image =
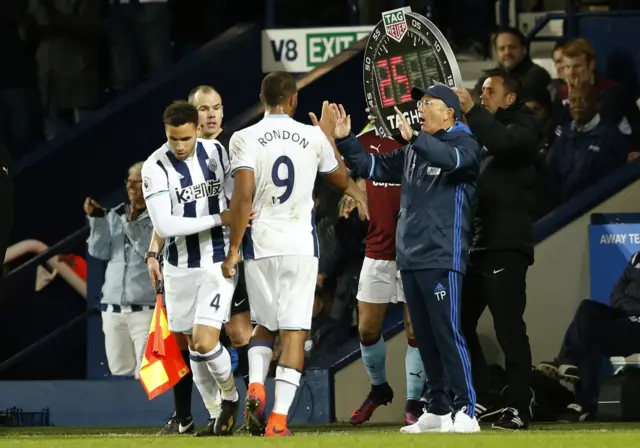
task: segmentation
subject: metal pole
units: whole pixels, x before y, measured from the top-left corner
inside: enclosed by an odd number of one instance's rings
[[[499,7],[499,28],[505,28],[510,26],[509,20],[510,0],[500,0]]]
[[[575,0],[566,0],[565,6],[566,14],[565,29],[565,33],[569,38],[573,38],[577,37],[577,32],[576,25],[577,19],[575,16],[576,8],[576,4]]]
[[[269,29],[275,28],[275,18],[276,14],[275,11],[276,7],[275,4],[275,0],[266,0],[266,17],[265,26],[268,30]]]

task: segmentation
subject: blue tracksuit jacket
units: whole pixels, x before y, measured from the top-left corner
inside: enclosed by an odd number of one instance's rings
[[[367,154],[354,135],[336,141],[338,148],[345,160],[360,177],[381,182],[401,183],[401,205],[396,234],[397,266],[399,270],[448,269],[465,274],[472,223],[471,204],[474,198],[481,157],[481,148],[467,126],[461,123],[457,123],[447,131],[442,130],[432,135],[422,132],[410,143],[391,154],[383,155]]]

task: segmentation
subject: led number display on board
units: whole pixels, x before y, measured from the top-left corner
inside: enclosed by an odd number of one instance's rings
[[[458,64],[448,43],[440,31],[426,18],[411,12],[409,8],[402,8],[383,13],[383,20],[376,25],[369,38],[364,57],[364,85],[367,104],[372,114],[377,117],[376,124],[379,134],[387,136],[398,134],[394,106],[406,113],[415,129],[420,127],[415,101],[411,98],[411,89],[416,86],[425,88],[440,82],[451,87],[462,85]]]

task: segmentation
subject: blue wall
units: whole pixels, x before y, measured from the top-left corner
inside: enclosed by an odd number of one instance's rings
[[[610,306],[610,296],[613,288],[634,253],[640,251],[640,214],[628,214],[595,214],[591,216],[591,224],[589,230],[590,280],[591,299]]]
[[[588,40],[595,47],[596,61],[599,72],[618,82],[625,84],[637,92],[640,79],[640,54],[638,50],[637,39],[630,38],[630,36],[637,36],[640,25],[640,11],[617,11],[614,16],[604,16],[582,17],[579,22],[579,36]]]
[[[56,426],[105,427],[124,426],[131,427],[152,426],[161,427],[173,411],[173,400],[171,390],[150,401],[139,382],[132,380],[105,380],[101,381],[8,381],[0,382],[0,409],[20,408],[25,412],[38,412],[45,408],[50,408],[52,424]],[[330,389],[328,372],[322,371],[310,371],[302,380],[290,412],[290,423],[296,425],[330,423],[332,416],[329,398],[326,393]],[[205,424],[208,414],[197,391],[194,386],[192,402],[192,413],[198,425]],[[267,384],[267,413],[273,408],[273,379],[268,379]],[[237,378],[236,383],[239,391],[241,403],[244,403],[245,388],[243,381]],[[238,414],[238,427],[243,423],[242,408]]]

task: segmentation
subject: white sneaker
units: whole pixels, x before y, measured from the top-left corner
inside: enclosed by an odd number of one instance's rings
[[[458,433],[471,433],[480,432],[480,427],[476,418],[468,416],[465,412],[466,410],[466,406],[459,411],[455,414],[453,426],[451,432]]]
[[[414,434],[419,433],[433,433],[437,432],[446,433],[451,431],[453,427],[453,422],[451,413],[442,416],[429,413],[426,411],[421,415],[416,423],[401,428],[400,433],[410,433]]]

